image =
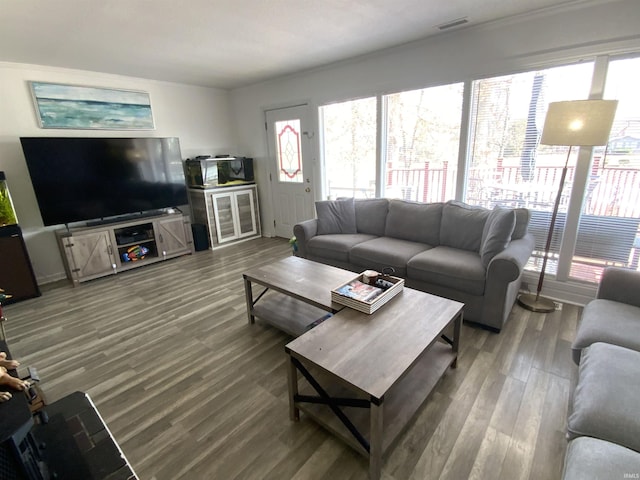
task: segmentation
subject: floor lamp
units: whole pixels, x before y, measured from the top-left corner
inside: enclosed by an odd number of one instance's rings
[[[562,173],[551,219],[536,294],[521,294],[518,298],[518,303],[523,307],[531,311],[548,313],[555,310],[555,304],[552,300],[540,296],[543,284],[554,229],[567,172],[572,146],[598,146],[607,144],[618,101],[614,100],[580,100],[550,103],[546,117],[540,144],[570,146]]]

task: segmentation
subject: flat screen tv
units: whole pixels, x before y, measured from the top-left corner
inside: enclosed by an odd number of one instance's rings
[[[44,225],[56,225],[84,221],[93,221],[131,214],[140,214],[188,204],[183,166],[178,138],[117,138],[21,137],[21,143]]]

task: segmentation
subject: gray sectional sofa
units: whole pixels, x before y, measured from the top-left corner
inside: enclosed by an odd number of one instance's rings
[[[608,267],[603,273],[595,300],[586,305],[572,347],[574,361],[579,364],[578,380],[571,404],[568,420],[568,437],[570,441],[565,457],[564,480],[636,478],[640,475],[640,272],[617,267]]]
[[[379,198],[375,199],[340,199],[336,201],[316,202],[317,218],[294,225],[294,234],[297,240],[297,255],[308,259],[358,272],[370,269],[381,271],[387,267],[393,267],[396,276],[404,277],[406,286],[456,300],[464,303],[464,319],[499,331],[507,320],[519,290],[524,267],[532,252],[534,244],[533,236],[527,231],[529,210],[497,208],[490,210],[454,201],[443,203],[423,203]]]

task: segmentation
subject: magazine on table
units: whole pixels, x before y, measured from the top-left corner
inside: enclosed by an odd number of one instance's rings
[[[370,285],[364,283],[358,280],[354,280],[337,289],[336,292],[341,295],[355,299],[360,301],[369,302],[375,298],[383,292],[383,289]]]

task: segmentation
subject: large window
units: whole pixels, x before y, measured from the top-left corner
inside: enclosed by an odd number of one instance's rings
[[[328,105],[320,107],[320,115],[324,164],[324,190],[326,198],[349,197],[364,198],[376,196],[376,126],[377,99],[373,97]]]
[[[386,197],[431,202],[457,198],[471,204],[492,208],[497,205],[528,208],[531,213],[530,230],[535,238],[535,249],[526,269],[535,274],[540,268],[561,174],[569,153],[568,169],[550,249],[551,253],[546,271],[560,282],[569,280],[597,283],[603,268],[608,265],[621,265],[638,269],[640,253],[640,92],[640,58],[612,60],[603,56],[593,61],[472,81],[469,93],[461,83],[396,93],[321,107],[321,113],[325,170],[325,196]],[[588,148],[540,145],[540,138],[549,102],[597,98],[602,91],[605,99],[619,99],[619,104],[609,143],[606,147]],[[463,112],[463,98],[469,98],[468,109]],[[468,138],[461,138],[461,132],[468,130]]]
[[[555,101],[588,98],[594,63],[580,64],[485,79],[473,82],[472,106],[470,124],[469,162],[467,170],[465,200],[469,203],[492,208],[496,205],[527,208],[532,211],[531,228],[536,238],[536,250],[528,268],[538,270],[540,255],[544,250],[551,214],[559,184],[561,172],[566,160],[569,147],[554,147],[538,145],[548,104]],[[575,169],[577,149],[573,149],[569,162],[569,170],[560,206],[560,216],[555,228],[551,251],[558,254],[570,191]],[[557,265],[552,261],[547,270],[552,271]]]
[[[463,92],[464,84],[454,84],[397,93],[384,97],[386,127],[384,196],[393,198],[429,202],[442,201],[454,198],[455,192],[455,183],[458,161]]]
[[[370,197],[381,196],[431,202],[454,198],[459,149],[463,91],[463,83],[390,94],[382,97],[384,128],[381,144],[383,159],[382,166],[378,168],[379,154],[376,150],[377,128],[377,101],[375,97],[322,106],[320,112],[324,166],[324,189],[326,198],[335,198],[341,196]]]
[[[607,147],[594,149],[593,159],[583,201],[575,251],[573,256],[569,275],[572,279],[598,282],[604,266],[615,264],[637,269],[640,252],[640,238],[637,233],[640,219],[640,98],[640,58],[615,60],[609,63],[604,99],[617,99],[619,103]]]

